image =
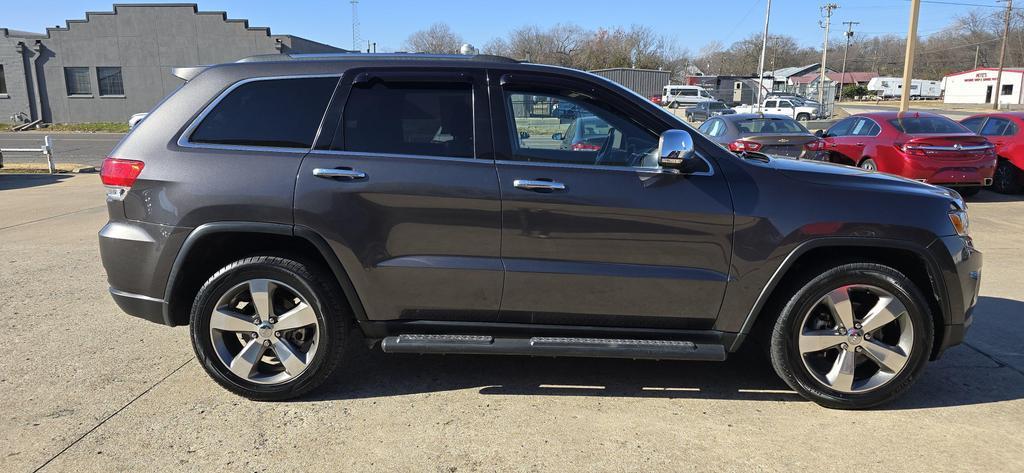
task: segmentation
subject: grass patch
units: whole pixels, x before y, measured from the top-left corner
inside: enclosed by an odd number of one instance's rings
[[[121,133],[127,133],[129,129],[128,123],[108,122],[94,122],[92,123],[64,123],[52,124],[42,130],[62,132],[98,132]]]

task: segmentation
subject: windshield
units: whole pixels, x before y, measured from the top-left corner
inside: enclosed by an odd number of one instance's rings
[[[738,121],[736,123],[737,128],[743,133],[759,134],[768,133],[810,133],[807,129],[794,120],[787,118],[751,118]]]
[[[936,116],[938,117],[906,117],[889,120],[889,123],[902,133],[909,134],[937,134],[960,133],[970,133],[970,130],[949,118]]]

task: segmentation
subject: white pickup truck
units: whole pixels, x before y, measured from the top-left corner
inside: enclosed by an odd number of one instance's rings
[[[787,99],[779,99],[769,98],[764,101],[760,111],[756,105],[742,105],[733,108],[738,113],[752,113],[761,112],[767,114],[783,115],[788,116],[800,121],[805,121],[817,118],[818,111],[816,107],[798,105]]]

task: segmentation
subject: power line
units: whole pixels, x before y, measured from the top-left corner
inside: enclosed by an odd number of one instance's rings
[[[1004,7],[996,5],[958,2],[938,0],[921,0],[921,3],[936,4],[958,6],[965,6],[987,8],[997,8],[1001,10],[1005,9]],[[1011,10],[1024,10],[1024,8],[1012,8],[1011,6]],[[904,0],[907,1],[912,1],[910,0]]]

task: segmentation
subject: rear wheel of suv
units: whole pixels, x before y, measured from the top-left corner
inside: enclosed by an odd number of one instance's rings
[[[1024,177],[1019,169],[1010,162],[1004,159],[1000,159],[994,174],[992,188],[996,192],[1008,194],[1020,193],[1024,186]]]
[[[905,392],[914,382],[927,361],[932,346],[934,329],[927,304],[917,287],[899,271],[883,265],[867,263],[851,263],[832,268],[808,281],[793,294],[777,321],[771,334],[770,346],[772,363],[776,371],[788,385],[806,398],[826,407],[846,409],[867,408],[890,401]]]
[[[208,374],[221,385],[235,393],[254,400],[283,400],[301,395],[320,385],[341,361],[348,330],[348,317],[340,290],[331,283],[331,276],[315,266],[294,260],[270,256],[257,256],[236,261],[216,272],[200,289],[192,309],[190,327],[192,342],[197,357]]]
[[[810,120],[810,115],[806,113],[799,113],[796,117],[797,122],[798,121],[806,121]]]

